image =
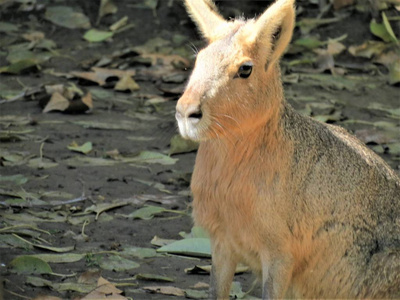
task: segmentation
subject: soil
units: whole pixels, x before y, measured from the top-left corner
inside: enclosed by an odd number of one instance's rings
[[[90,113],[42,113],[42,109],[37,100],[27,97],[22,100],[2,103],[0,107],[0,117],[11,115],[29,119],[28,128],[33,130],[34,138],[1,141],[1,149],[13,152],[26,153],[58,163],[56,167],[45,169],[32,168],[24,164],[10,166],[0,162],[0,176],[21,174],[30,179],[18,191],[39,192],[53,191],[70,194],[72,199],[84,196],[84,200],[67,205],[0,206],[0,212],[17,215],[28,210],[32,213],[68,212],[70,214],[83,211],[92,205],[140,197],[154,199],[146,204],[161,205],[169,209],[187,211],[186,215],[164,213],[150,220],[134,220],[123,217],[144,205],[138,202],[106,211],[96,222],[93,215],[90,222],[84,226],[85,239],[76,239],[69,232],[79,235],[83,229],[83,224],[73,225],[67,222],[43,222],[35,225],[52,234],[43,236],[51,246],[60,247],[74,245],[75,253],[93,253],[101,251],[119,251],[130,246],[156,248],[149,242],[156,236],[167,239],[181,239],[180,232],[190,232],[193,225],[190,215],[189,179],[194,164],[195,152],[172,155],[179,161],[173,165],[135,165],[131,163],[122,163],[109,166],[73,166],[65,161],[82,154],[72,153],[67,147],[74,140],[80,145],[88,141],[92,142],[94,150],[87,156],[100,158],[105,157],[107,152],[117,149],[121,155],[131,156],[142,151],[168,152],[171,138],[177,133],[173,111],[180,94],[163,92],[159,89],[161,82],[138,77],[139,91],[123,93],[107,89],[112,97],[106,100],[94,100],[94,110]],[[82,71],[85,65],[115,51],[143,44],[152,38],[159,37],[170,41],[177,34],[188,37],[186,44],[197,43],[200,38],[179,1],[174,1],[172,8],[167,1],[159,1],[156,19],[151,9],[134,9],[131,4],[143,2],[115,0],[119,12],[102,18],[102,27],[113,23],[126,15],[136,26],[115,36],[112,41],[91,45],[82,39],[84,30],[73,30],[54,25],[43,18],[44,11],[21,12],[12,6],[1,12],[1,20],[29,27],[45,32],[47,38],[54,40],[64,56],[54,58],[42,65],[42,70],[15,75],[0,74],[0,82],[11,89],[22,89],[52,84],[72,82],[85,89],[102,91],[104,88],[71,78],[58,77],[42,71],[51,69],[66,73],[76,70]],[[373,129],[362,122],[345,122],[350,120],[377,121],[387,121],[399,126],[399,120],[389,118],[385,111],[368,109],[369,105],[377,102],[386,107],[399,108],[399,88],[386,83],[387,71],[378,67],[378,71],[364,73],[366,82],[353,89],[327,88],[310,77],[296,83],[284,82],[288,101],[301,111],[307,107],[299,98],[312,97],[315,102],[333,104],[333,109],[340,112],[340,118],[329,121],[342,126],[353,132]],[[139,273],[157,274],[174,278],[173,283],[153,282],[138,280],[129,281],[134,285],[121,288],[125,297],[136,299],[166,299],[166,295],[148,293],[141,287],[155,285],[171,285],[183,289],[192,288],[197,282],[209,282],[209,275],[186,274],[184,268],[210,264],[210,260],[205,258],[193,259],[180,256],[158,256],[149,258],[137,259],[140,267],[127,271],[101,270],[101,275],[112,282],[120,282]],[[27,275],[12,272],[7,266],[18,255],[46,253],[44,249],[13,247],[1,245],[0,271],[4,279],[4,299],[28,299],[43,295],[51,295],[67,299],[83,296],[82,293],[33,286],[26,282]],[[369,14],[351,11],[351,15],[339,22],[320,27],[315,32],[322,37],[337,37],[345,33],[349,36],[344,42],[347,46],[357,44],[373,38],[368,30]],[[239,12],[251,17],[261,12],[270,2],[256,1],[218,1],[218,5],[225,16],[233,16]],[[63,264],[51,264],[54,273],[76,274],[76,278],[91,268],[99,268],[98,264],[88,256],[79,262]],[[95,25],[99,1],[60,1],[47,1],[45,5],[65,4],[85,13]],[[117,124],[126,121],[136,125],[128,130],[114,130],[86,128],[76,124],[79,121]],[[399,173],[399,157],[390,153],[387,149],[378,153]],[[248,290],[254,278],[249,272],[235,276],[235,281],[241,281],[244,290]],[[306,11],[299,17],[315,17],[318,13],[318,6],[303,2]],[[338,61],[344,64],[351,62],[370,64],[368,60],[355,59],[346,53],[339,56]],[[146,95],[155,95],[167,100],[156,106],[148,105]],[[53,282],[63,282],[69,279],[50,275],[40,276]],[[284,65],[294,57],[287,54],[283,61],[285,77],[293,72]],[[334,114],[331,107],[329,111],[316,107],[313,115]],[[162,193],[155,183],[162,183],[169,193]],[[50,202],[61,198],[47,196],[42,199]],[[2,228],[16,223],[1,220]],[[3,54],[0,58],[0,66],[7,65]],[[167,196],[171,196],[172,201],[159,203]],[[377,142],[373,141],[368,145],[376,150]],[[9,196],[1,194],[0,201],[8,200]],[[138,118],[137,111],[142,115],[155,118]],[[257,288],[252,294],[260,297]],[[184,72],[186,77],[190,75],[190,69]],[[393,142],[400,142],[398,135]],[[296,29],[295,37],[301,36]],[[370,88],[371,80],[376,86]]]

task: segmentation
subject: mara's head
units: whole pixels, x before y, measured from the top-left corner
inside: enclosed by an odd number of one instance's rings
[[[215,138],[222,138],[235,133],[242,133],[267,120],[277,110],[282,99],[282,91],[279,67],[279,59],[290,41],[294,25],[294,0],[277,0],[258,19],[225,21],[219,13],[211,0],[185,0],[186,8],[209,45],[198,53],[194,69],[184,93],[177,103],[176,116],[180,132],[183,137],[199,141]]]

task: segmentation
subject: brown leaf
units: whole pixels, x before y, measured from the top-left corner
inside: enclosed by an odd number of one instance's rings
[[[70,104],[69,100],[64,97],[63,95],[58,92],[54,92],[56,93],[53,93],[50,99],[50,100],[44,108],[42,113],[46,113],[52,111],[64,111],[68,108]]]
[[[132,91],[139,90],[140,88],[138,84],[134,81],[130,75],[126,74],[116,83],[116,84],[114,88],[115,90],[120,91],[126,91],[128,90],[132,92]]]
[[[47,295],[40,295],[38,296],[32,300],[62,300],[61,298],[53,296]]]
[[[333,6],[335,10],[338,10],[344,7],[352,5],[355,3],[355,0],[333,0]]]
[[[93,72],[70,72],[72,73],[69,73],[75,77],[80,78],[97,83],[101,86],[105,85],[107,80],[108,79],[112,77],[116,77],[120,79],[124,77],[125,76],[134,76],[136,72],[133,70],[124,70],[110,69],[104,68],[94,67],[92,68]]]
[[[102,277],[100,277],[97,284],[97,288],[81,299],[81,300],[96,299],[117,299],[126,300],[129,299],[125,297],[120,295],[123,291],[117,288],[111,283]]]
[[[385,43],[377,41],[369,41],[357,46],[350,46],[348,49],[349,53],[353,55],[353,56],[360,57],[370,58],[383,52],[387,46]]]
[[[92,97],[90,92],[89,92],[84,96],[82,97],[82,101],[89,109],[90,110],[94,109],[93,108],[93,102]]]
[[[32,42],[36,42],[41,40],[45,38],[45,34],[42,32],[38,31],[34,31],[32,32],[23,34],[22,37],[27,40]]]
[[[158,293],[160,294],[176,296],[183,297],[185,296],[185,294],[184,290],[181,289],[176,287],[170,286],[147,286],[142,288],[145,290],[154,293]]]
[[[101,270],[93,269],[94,270],[89,270],[81,274],[79,278],[78,279],[78,283],[91,284],[92,284],[99,281],[97,280],[99,279],[101,274]]]

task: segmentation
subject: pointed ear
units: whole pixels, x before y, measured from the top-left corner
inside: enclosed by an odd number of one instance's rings
[[[250,32],[248,42],[253,45],[266,60],[265,65],[266,70],[279,60],[290,41],[292,36],[294,26],[295,16],[294,0],[276,0],[256,21],[252,28],[251,27],[252,32]]]
[[[212,42],[215,38],[215,34],[216,29],[226,22],[223,18],[219,13],[218,10],[212,0],[185,0],[185,5],[188,12],[190,16],[195,23],[202,34],[208,41],[208,42]]]

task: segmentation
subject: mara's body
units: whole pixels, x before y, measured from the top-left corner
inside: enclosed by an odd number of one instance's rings
[[[211,282],[211,297],[227,298],[237,262],[246,262],[263,280],[263,298],[400,298],[400,179],[384,161],[341,128],[320,123],[297,114],[284,100],[278,63],[279,58],[290,39],[293,26],[293,4],[291,0],[279,0],[257,20],[228,22],[223,21],[210,1],[186,0],[187,8],[211,45],[200,52],[187,89],[177,105],[177,119],[182,136],[201,141],[192,178],[194,222],[209,231],[212,242],[213,267]]]

